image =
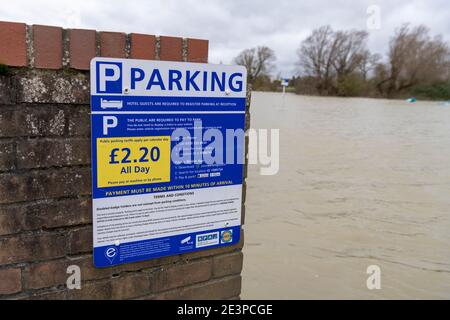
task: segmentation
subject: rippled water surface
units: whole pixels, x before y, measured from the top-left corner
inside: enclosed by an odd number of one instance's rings
[[[242,298],[368,299],[393,298],[450,298],[450,106],[437,102],[419,102],[411,104],[402,101],[350,98],[327,98],[298,96],[288,93],[283,100],[282,94],[254,92],[252,96],[251,123],[253,128],[280,128],[280,171],[275,176],[260,176],[258,166],[250,166],[249,171],[246,212],[243,284]],[[368,290],[366,286],[366,267],[377,264],[381,269],[381,290]]]

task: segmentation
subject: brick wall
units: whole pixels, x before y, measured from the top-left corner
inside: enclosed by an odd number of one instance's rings
[[[92,257],[91,179],[89,96],[89,61],[94,56],[153,59],[177,61],[208,62],[208,41],[173,37],[73,29],[36,25],[30,26],[20,23],[0,22],[0,263],[0,299],[219,299],[238,298],[241,290],[242,249],[243,239],[238,245],[161,258],[103,269],[93,268]],[[66,286],[68,265],[77,265],[81,268],[82,290],[69,290]]]

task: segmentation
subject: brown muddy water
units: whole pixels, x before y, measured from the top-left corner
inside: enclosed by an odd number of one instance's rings
[[[258,166],[251,164],[249,171],[246,212],[242,299],[381,299],[450,298],[450,106],[437,102],[419,102],[411,104],[403,101],[351,98],[328,98],[286,95],[283,102],[282,94],[254,92],[252,96],[251,124],[253,128],[280,128],[280,170],[276,176],[260,176]],[[368,265],[378,265],[381,269],[381,290],[369,290],[366,285]]]

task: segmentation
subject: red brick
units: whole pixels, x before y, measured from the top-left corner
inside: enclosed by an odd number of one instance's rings
[[[100,51],[102,57],[125,58],[125,34],[116,32],[100,32],[100,47],[101,47]]]
[[[81,290],[68,290],[68,299],[129,299],[150,294],[150,290],[148,278],[148,275],[144,273],[136,273],[129,275],[122,275],[116,278],[113,278],[97,281],[82,283]]]
[[[187,58],[188,62],[208,63],[208,45],[209,44],[208,40],[194,39],[189,38],[187,41],[188,45]]]
[[[122,275],[119,277],[111,280],[111,299],[129,299],[134,298],[145,295],[150,293],[150,284],[148,274],[144,273],[135,273],[137,274],[126,275]]]
[[[211,278],[212,270],[212,263],[211,259],[206,259],[188,263],[175,265],[170,267],[162,267],[151,274],[153,288],[155,292],[163,291],[192,284],[209,280]]]
[[[92,226],[84,227],[69,232],[69,254],[74,254],[92,252],[93,246],[93,242]]]
[[[26,289],[41,289],[65,284],[69,275],[66,273],[68,265],[78,265],[80,268],[82,280],[86,281],[102,279],[111,277],[113,274],[121,272],[129,273],[133,271],[167,263],[174,262],[167,259],[174,258],[178,256],[166,257],[166,261],[158,259],[154,259],[139,263],[126,264],[111,268],[94,268],[92,260],[92,255],[71,259],[63,259],[47,261],[39,263],[32,264],[26,267],[24,274],[24,284]],[[113,295],[117,298],[124,297],[139,296],[129,292],[134,290],[131,285],[136,281],[125,277],[113,286]],[[145,280],[145,286],[141,287],[144,283],[138,282],[137,285],[139,292],[149,290],[149,283],[147,278],[142,278]],[[193,266],[201,268],[205,265],[194,263]],[[194,281],[191,275],[186,278],[191,277],[190,281]],[[142,264],[147,263],[147,265]]]
[[[54,228],[92,223],[92,217],[91,208],[92,206],[90,198],[79,199],[66,199],[58,201],[48,201],[26,204],[0,206],[0,235],[5,235],[17,233],[25,231]]]
[[[155,59],[155,52],[156,38],[154,35],[150,35],[131,33],[131,59]]]
[[[59,285],[64,284],[69,276],[66,272],[68,264],[67,260],[53,260],[51,261],[34,264],[26,267],[24,274],[24,284],[27,289],[37,289]]]
[[[57,290],[53,289],[45,292],[39,292],[29,296],[23,297],[25,298],[20,298],[20,300],[65,300],[66,298],[67,291],[65,289],[61,290]]]
[[[23,174],[10,173],[0,174],[0,203],[10,203],[43,199],[72,196],[87,195],[91,193],[91,182],[90,178],[91,174],[89,167],[75,168],[64,168],[52,170],[43,170],[27,172]]]
[[[24,23],[20,23],[6,22],[0,21],[0,63],[11,66],[26,66],[27,62],[26,45],[26,26]]]
[[[75,29],[69,30],[70,54],[70,64],[71,68],[82,70],[89,70],[90,66],[90,60],[96,56],[96,30]]]
[[[44,234],[24,235],[15,236],[0,240],[0,265],[32,261],[49,259],[61,257],[65,255],[65,236],[62,234],[58,234],[42,233]]]
[[[13,294],[21,291],[22,290],[21,279],[21,269],[17,268],[11,269],[13,268],[9,269],[0,269],[0,294]]]
[[[148,299],[165,300],[210,300],[227,299],[239,296],[241,291],[241,278],[239,275],[224,278],[190,286],[180,289],[171,290],[160,294],[148,296]]]
[[[111,277],[113,273],[117,272],[117,268],[95,268],[93,265],[92,256],[91,256],[74,259],[64,259],[48,261],[27,266],[24,273],[24,284],[27,289],[39,289],[61,285],[65,285],[67,280],[70,275],[67,272],[67,267],[71,265],[76,265],[80,267],[81,277],[82,281],[86,281]]]
[[[96,281],[94,282],[82,283],[80,290],[68,290],[67,295],[68,299],[83,300],[89,300],[112,299],[112,288],[111,281],[109,278],[108,280]]]
[[[58,69],[62,68],[62,28],[58,27],[47,26],[37,25],[33,25],[33,37],[34,59],[34,64],[36,68],[53,69]]]
[[[160,60],[173,61],[181,61],[183,60],[182,53],[183,42],[182,38],[177,37],[161,36],[160,39]]]
[[[242,252],[236,252],[234,253],[223,255],[213,257],[213,277],[221,277],[234,274],[238,274],[241,272],[243,264],[243,256]]]

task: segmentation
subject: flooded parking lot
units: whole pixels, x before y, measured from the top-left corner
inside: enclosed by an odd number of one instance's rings
[[[450,298],[450,107],[438,102],[407,103],[403,101],[355,98],[329,98],[300,96],[288,94],[254,92],[252,96],[251,123],[253,128],[280,128],[280,170],[276,176],[260,176],[258,166],[252,165],[249,169],[245,229],[244,265],[242,299],[274,298],[317,299]],[[368,290],[366,269],[369,265],[378,265],[381,270],[381,290]]]

